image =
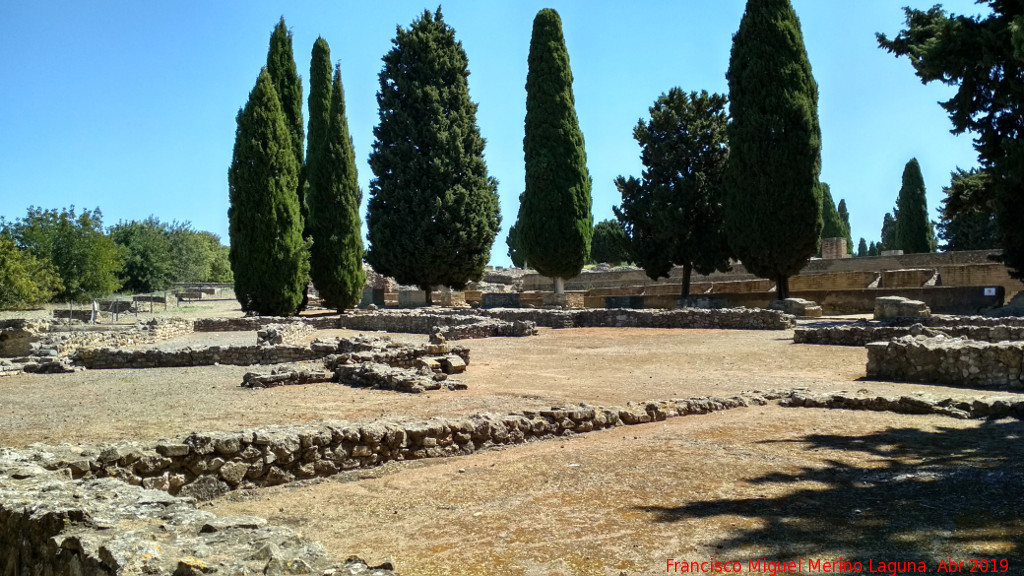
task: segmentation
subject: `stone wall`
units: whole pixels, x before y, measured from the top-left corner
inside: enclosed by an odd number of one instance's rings
[[[1013,417],[1024,420],[1024,403],[1019,396],[989,397],[978,398],[970,397],[952,397],[938,398],[927,395],[901,396],[872,396],[845,392],[833,393],[813,393],[805,391],[796,391],[780,399],[779,405],[787,407],[822,408],[895,412],[903,414],[936,414],[960,419]]]
[[[539,326],[554,328],[624,327],[686,329],[714,329],[781,330],[793,327],[795,323],[793,317],[777,311],[758,309],[687,309],[671,310],[649,309],[638,310],[624,309],[544,310],[516,309],[488,309],[476,313],[508,321],[530,321]]]
[[[863,346],[871,342],[885,341],[906,336],[939,336],[960,337],[972,340],[988,342],[1013,341],[1024,341],[1024,326],[978,326],[969,324],[969,318],[962,323],[949,324],[940,328],[931,328],[920,323],[909,326],[899,326],[861,322],[851,325],[824,327],[798,327],[794,332],[794,343],[851,346]]]
[[[868,344],[867,378],[872,379],[986,388],[999,387],[1024,388],[1024,378],[1021,373],[1024,357],[1024,342],[1001,342],[993,343],[943,337],[906,336],[886,342],[875,342]]]
[[[40,320],[12,320],[0,322],[0,357],[29,356],[66,356],[83,347],[117,346],[122,347],[158,342],[193,332],[192,320],[172,318],[147,320],[131,326],[92,326],[76,325],[68,326],[58,321]]]
[[[7,576],[110,576],[122,574],[147,574],[155,576],[198,576],[206,573],[281,576],[288,574],[362,574],[369,576],[394,575],[390,565],[373,569],[357,558],[351,558],[343,564],[331,561],[322,546],[286,528],[268,525],[265,519],[250,517],[220,517],[198,509],[194,499],[180,498],[109,479],[71,481],[68,468],[49,471],[20,454],[5,450],[0,455],[0,574]]]

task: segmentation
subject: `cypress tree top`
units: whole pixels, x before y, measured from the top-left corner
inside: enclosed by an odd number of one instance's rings
[[[266,67],[277,93],[290,135],[292,151],[300,168],[304,164],[303,144],[305,140],[302,113],[302,82],[297,72],[292,46],[292,34],[287,28],[282,15],[271,36]]]
[[[748,270],[759,276],[776,280],[779,297],[785,297],[788,292],[788,276],[798,273],[816,251],[821,225],[821,200],[818,184],[821,139],[817,110],[817,88],[805,50],[799,21],[788,0],[749,0],[738,31],[734,37],[728,74],[731,121],[729,128],[730,156],[725,175],[726,230],[730,245]]]
[[[264,67],[245,107],[238,113],[236,136],[232,162],[229,172],[229,230],[231,242],[229,257],[234,274],[236,295],[244,311],[267,315],[294,315],[302,299],[308,273],[308,248],[301,235],[302,229],[296,193],[298,171],[285,118],[268,72]]]
[[[322,37],[318,37],[312,48],[310,70],[310,91],[308,99],[309,112],[307,154],[306,160],[308,172],[307,177],[310,188],[315,186],[316,169],[314,165],[319,162],[327,143],[330,123],[330,113],[332,93],[332,68],[329,44]]]
[[[500,223],[496,180],[489,178],[483,156],[485,142],[476,123],[476,104],[470,100],[467,80],[469,73],[467,55],[439,10],[435,13],[425,11],[408,30],[398,27],[392,48],[385,56],[377,98],[380,118],[369,162],[376,177],[370,182],[367,223],[370,246],[366,258],[376,271],[395,278],[399,283],[416,285],[426,290],[441,284],[460,289],[468,281],[481,279]]]
[[[906,163],[902,178],[902,185],[897,200],[897,212],[895,234],[896,249],[900,249],[907,253],[926,253],[931,251],[930,231],[931,227],[927,206],[925,187],[919,163],[915,157]]]
[[[589,256],[593,224],[591,212],[591,180],[587,169],[583,135],[579,128],[572,89],[573,80],[559,16],[553,9],[543,9],[535,17],[528,60],[527,93],[524,143],[526,182],[520,213],[519,230],[526,261],[542,275],[557,278],[570,278],[578,275]]]

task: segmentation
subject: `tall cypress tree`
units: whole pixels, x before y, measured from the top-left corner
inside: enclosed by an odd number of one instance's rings
[[[896,229],[896,219],[893,214],[887,212],[884,216],[880,235],[881,237],[878,246],[878,252],[893,250],[897,250]]]
[[[304,123],[302,115],[303,100],[302,95],[302,81],[297,72],[292,45],[292,34],[287,28],[282,15],[271,36],[266,67],[278,95],[290,136],[293,153],[300,170],[304,163],[303,144],[305,140],[304,133]],[[301,207],[303,191],[300,186],[298,190]]]
[[[263,315],[293,315],[302,301],[308,270],[308,244],[303,241],[301,219],[295,190],[298,183],[298,170],[286,121],[268,70],[263,68],[245,106],[238,114],[233,159],[228,173],[230,206],[229,210],[230,260],[234,274],[236,296],[245,312]]]
[[[906,254],[931,252],[934,234],[931,230],[931,224],[928,214],[925,186],[919,163],[916,158],[912,158],[905,166],[902,178],[902,185],[897,200],[897,215],[895,226],[896,249],[902,249]]]
[[[849,215],[845,199],[841,199],[838,205],[838,214],[842,222],[845,229],[847,242],[847,252],[851,254],[853,253],[852,233]]]
[[[822,218],[823,224],[820,236],[822,239],[827,238],[846,238],[846,230],[844,226],[831,194],[829,185],[826,183],[819,184],[822,201]]]
[[[332,88],[332,68],[329,44],[322,37],[318,37],[312,48],[309,80],[310,88],[308,100],[309,116],[307,133],[308,137],[306,156],[306,185],[305,195],[312,195],[315,189],[322,186],[317,180],[319,169],[318,165],[327,147],[328,136],[330,132]]]
[[[476,123],[477,105],[470,100],[468,88],[468,62],[465,51],[439,9],[433,14],[426,10],[408,30],[398,27],[392,49],[384,56],[378,95],[379,118],[369,164],[376,177],[371,181],[367,221],[370,246],[365,258],[377,272],[393,277],[402,284],[414,284],[426,290],[429,304],[431,287],[441,285],[457,288],[482,278],[500,222],[496,180],[489,177],[483,155],[485,142]]]
[[[821,140],[817,109],[817,87],[804,46],[799,21],[788,0],[748,0],[738,32],[734,35],[728,74],[731,120],[729,128],[730,157],[726,168],[724,201],[726,230],[730,245],[747,270],[761,277],[776,280],[777,297],[788,297],[788,277],[799,272],[816,252],[821,225],[821,200],[818,185]]]
[[[565,279],[578,275],[589,257],[593,225],[591,210],[591,179],[587,168],[583,137],[577,120],[572,84],[573,79],[558,13],[551,9],[543,9],[535,17],[528,60],[527,93],[524,143],[526,184],[520,212],[519,229],[526,261],[542,275],[555,278],[555,292],[562,293]]]
[[[308,227],[313,240],[310,275],[325,305],[341,311],[358,303],[365,283],[365,272],[362,267],[363,248],[359,208],[362,196],[359,190],[354,150],[346,118],[340,66],[335,66],[327,141],[321,157],[315,166],[318,175],[310,180],[318,184],[311,188],[308,197]]]

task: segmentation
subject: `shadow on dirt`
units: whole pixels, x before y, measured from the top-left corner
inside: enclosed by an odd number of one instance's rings
[[[864,461],[864,465],[827,460],[824,467],[802,469],[794,473],[774,473],[737,483],[735,493],[750,496],[688,503],[677,507],[642,507],[638,509],[653,515],[655,522],[678,522],[734,516],[749,519],[755,528],[733,530],[725,537],[711,544],[719,548],[716,557],[750,558],[752,550],[770,550],[777,560],[801,558],[843,558],[867,561],[925,561],[934,572],[940,559],[1009,558],[1010,573],[1020,569],[1024,560],[1024,421],[1005,419],[987,421],[980,426],[967,429],[940,428],[936,431],[903,428],[867,435],[809,435],[793,441],[795,450],[840,450]]]

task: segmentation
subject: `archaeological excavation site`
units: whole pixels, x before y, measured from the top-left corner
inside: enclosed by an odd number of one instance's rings
[[[940,313],[945,296],[914,299],[867,284],[850,302],[873,301],[870,313],[837,315],[847,302],[822,305],[801,297],[763,307],[645,307],[645,293],[667,290],[669,282],[628,285],[622,270],[584,274],[583,280],[604,286],[572,292],[551,306],[552,294],[521,289],[535,280],[496,270],[478,291],[444,292],[444,306],[417,307],[415,292],[368,287],[362,308],[341,314],[313,307],[296,317],[245,316],[224,294],[209,294],[185,313],[101,315],[93,323],[36,313],[0,321],[0,575],[220,574],[663,574],[667,559],[729,558],[745,566],[750,558],[907,559],[934,567],[945,556],[1021,559],[1024,510],[1020,442],[1024,412],[1024,320],[997,305],[975,314]],[[794,284],[851,281],[840,273],[802,274]],[[710,278],[707,294],[728,301],[722,284],[758,281]],[[879,274],[879,278],[936,276],[902,269]]]

